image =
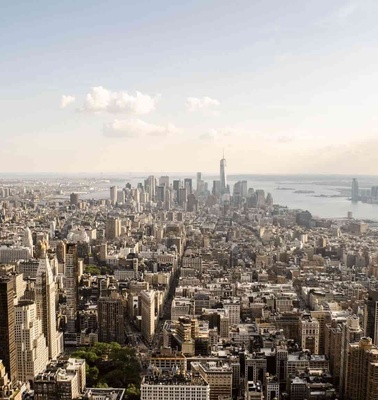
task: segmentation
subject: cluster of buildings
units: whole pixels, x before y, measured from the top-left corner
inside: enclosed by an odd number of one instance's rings
[[[128,183],[123,187],[111,186],[109,199],[85,200],[75,191],[66,199],[57,198],[62,188],[58,185],[32,182],[32,188],[9,185],[0,205],[0,399],[36,398],[41,399],[107,398],[122,399],[125,388],[109,389],[86,388],[85,362],[65,355],[78,347],[90,346],[97,342],[114,342],[135,347],[144,369],[140,390],[141,400],[162,399],[225,400],[229,399],[300,400],[344,399],[349,400],[372,400],[378,397],[378,232],[366,223],[352,219],[320,219],[303,210],[291,210],[274,204],[271,195],[248,187],[248,181],[238,181],[231,189],[227,182],[225,157],[220,162],[220,179],[214,181],[211,190],[199,172],[196,177],[171,180],[169,176],[149,177],[134,187]]]

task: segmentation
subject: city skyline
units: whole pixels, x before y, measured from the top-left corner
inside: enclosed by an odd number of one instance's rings
[[[283,6],[277,1],[260,2],[240,1],[236,5],[222,0],[184,3],[169,1],[162,8],[159,3],[99,2],[53,4],[45,1],[37,8],[16,2],[8,5],[1,18],[2,52],[4,61],[0,67],[2,119],[0,126],[3,141],[0,154],[2,172],[105,172],[190,171],[195,157],[198,171],[212,171],[224,147],[231,173],[313,173],[376,174],[373,161],[378,147],[376,136],[376,95],[372,89],[378,82],[378,73],[375,68],[378,31],[375,21],[378,5],[372,1],[320,1],[312,4],[295,1]]]

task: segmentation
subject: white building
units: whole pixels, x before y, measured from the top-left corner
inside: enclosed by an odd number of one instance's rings
[[[210,387],[201,377],[197,377],[191,380],[183,378],[179,379],[175,378],[151,378],[145,377],[141,385],[141,400],[210,400]]]

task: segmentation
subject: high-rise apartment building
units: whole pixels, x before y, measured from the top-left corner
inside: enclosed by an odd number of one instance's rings
[[[17,354],[15,336],[15,321],[14,298],[14,285],[12,280],[6,276],[0,276],[0,360],[2,360],[8,374],[10,380],[14,383],[17,379]]]
[[[71,244],[67,244],[66,257],[66,263],[64,285],[66,294],[67,314],[67,331],[71,333],[76,332],[76,317],[78,302],[78,289],[80,277],[83,272],[83,261],[78,258],[77,244],[69,243]]]
[[[17,359],[18,379],[24,382],[33,381],[35,376],[44,370],[48,362],[49,357],[47,343],[42,328],[42,322],[37,316],[37,310],[36,305],[33,301],[27,300],[23,300],[18,303],[15,308],[15,332],[17,352]]]

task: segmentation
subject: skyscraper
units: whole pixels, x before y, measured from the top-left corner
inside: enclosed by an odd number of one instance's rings
[[[16,334],[18,379],[24,382],[33,381],[35,376],[44,370],[48,362],[48,349],[45,337],[42,330],[42,324],[41,320],[37,318],[37,312],[36,305],[33,301],[27,300],[23,300],[18,303],[15,308],[16,316],[15,332]]]
[[[73,205],[77,206],[79,202],[79,194],[77,193],[71,193],[70,196],[70,204]]]
[[[29,248],[31,252],[31,256],[33,256],[33,243],[32,234],[29,228],[27,227],[24,232],[23,235],[22,241],[22,245]]]
[[[115,205],[117,201],[117,186],[111,186],[110,189],[110,200],[112,205]]]
[[[192,179],[190,178],[185,178],[184,181],[184,188],[188,189],[187,190],[187,194],[192,194],[193,190]]]
[[[66,264],[64,284],[66,293],[67,315],[67,328],[66,333],[72,334],[76,333],[76,317],[78,301],[78,290],[79,280],[82,273],[82,260],[78,260],[77,245],[75,244],[67,244]]]
[[[142,315],[141,328],[142,334],[147,341],[150,342],[152,341],[155,330],[156,319],[155,312],[155,291],[153,290],[147,291],[143,290],[140,294],[141,306],[141,317]]]
[[[224,155],[223,153],[223,157],[220,161],[220,178],[221,190],[221,194],[223,194],[227,192],[227,185],[226,166],[226,158],[225,160]]]
[[[105,236],[107,240],[113,240],[119,237],[121,233],[121,221],[117,218],[110,218],[106,220],[105,231]]]
[[[15,322],[14,299],[14,283],[9,277],[5,276],[0,278],[0,358],[3,362],[9,377],[12,382],[17,381],[17,358],[15,336]]]
[[[351,198],[353,202],[357,202],[359,199],[359,187],[358,182],[356,178],[353,178],[352,184],[351,197]]]
[[[107,297],[101,296],[98,301],[98,337],[100,342],[117,342],[124,345],[125,339],[125,322],[124,318],[125,312],[125,302],[121,296],[113,289]]]
[[[60,336],[56,328],[56,297],[55,284],[53,274],[46,252],[46,248],[44,247],[40,258],[37,272],[35,288],[35,297],[38,317],[42,322],[43,333],[46,339],[48,347],[50,359],[54,359],[60,354],[61,350]]]
[[[377,398],[378,388],[378,349],[373,344],[371,338],[362,337],[359,342],[350,343],[346,352],[347,364],[346,378],[344,382],[344,399],[349,400],[373,400]]]

